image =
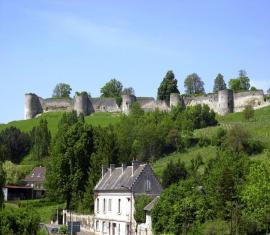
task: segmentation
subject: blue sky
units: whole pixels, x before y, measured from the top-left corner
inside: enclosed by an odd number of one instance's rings
[[[0,119],[1,123],[13,120],[23,119],[24,101],[24,93],[33,92],[43,97],[50,97],[54,86],[60,82],[66,82],[73,88],[72,92],[84,90],[88,91],[94,96],[99,96],[100,88],[113,77],[120,80],[125,87],[132,86],[135,90],[137,96],[156,96],[157,89],[166,72],[171,68],[174,72],[179,83],[180,93],[184,92],[183,81],[188,74],[195,72],[204,80],[206,92],[211,92],[213,85],[213,80],[218,72],[222,73],[227,81],[237,75],[239,69],[245,69],[250,77],[252,85],[265,90],[270,87],[270,42],[270,2],[266,0],[254,1],[240,0],[212,1],[170,0],[166,1],[154,0],[119,1],[65,0],[0,0],[0,104],[1,112]]]

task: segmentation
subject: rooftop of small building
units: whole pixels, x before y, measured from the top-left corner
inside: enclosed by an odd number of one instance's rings
[[[43,182],[45,180],[46,168],[44,167],[35,167],[30,174],[25,177],[23,181],[28,182]]]
[[[144,207],[144,210],[147,211],[151,211],[152,209],[157,203],[159,199],[159,196],[156,196],[149,204]]]
[[[134,184],[144,169],[147,165],[147,163],[141,164],[136,161],[134,161],[132,166],[127,166],[123,165],[120,167],[116,167],[115,168],[113,164],[111,164],[110,168],[106,169],[106,172],[97,184],[94,189],[96,191],[124,191],[131,190]],[[134,168],[134,173],[133,170],[133,166]]]

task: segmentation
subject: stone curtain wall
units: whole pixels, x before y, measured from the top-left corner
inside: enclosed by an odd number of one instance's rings
[[[118,106],[114,98],[89,98],[87,94],[81,94],[81,96],[75,96],[74,99],[44,99],[34,94],[30,93],[25,95],[25,119],[29,119],[33,118],[38,114],[45,112],[60,111],[70,111],[75,110],[78,114],[81,113],[88,115],[94,112],[120,112],[128,114],[131,106],[136,100],[145,111],[153,111],[156,109],[163,111],[169,111],[171,107],[177,105],[177,104],[185,106],[201,104],[206,104],[213,110],[220,115],[224,115],[231,112],[239,112],[243,110],[246,105],[250,104],[256,109],[270,105],[270,101],[264,101],[264,95],[263,90],[234,93],[230,90],[218,91],[218,94],[211,94],[193,97],[183,97],[178,94],[171,94],[170,101],[170,105],[163,101],[156,100],[152,97],[139,97],[124,95],[122,97],[122,103],[121,107]]]

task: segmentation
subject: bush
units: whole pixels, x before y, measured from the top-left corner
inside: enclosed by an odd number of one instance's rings
[[[250,105],[246,105],[244,110],[243,113],[245,120],[249,120],[254,117],[255,112],[254,111],[253,107]]]
[[[11,234],[30,235],[36,235],[39,229],[40,218],[36,211],[32,209],[25,208],[5,208],[7,209],[0,211],[1,224],[3,225],[0,228],[0,234]]]
[[[167,187],[174,183],[177,183],[179,180],[184,179],[187,177],[187,171],[184,163],[180,161],[176,162],[178,163],[173,163],[171,160],[167,165],[163,172],[162,177],[162,183],[163,187]]]

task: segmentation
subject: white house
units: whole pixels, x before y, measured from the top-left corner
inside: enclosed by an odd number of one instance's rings
[[[108,169],[102,168],[102,177],[94,188],[95,199],[94,220],[94,229],[96,234],[121,235],[136,234],[136,222],[133,217],[134,213],[134,202],[137,195],[146,194],[151,196],[154,198],[160,195],[162,191],[162,187],[155,175],[149,164],[140,164],[136,161],[132,161],[132,166],[124,166],[115,168],[115,167],[112,163]]]

